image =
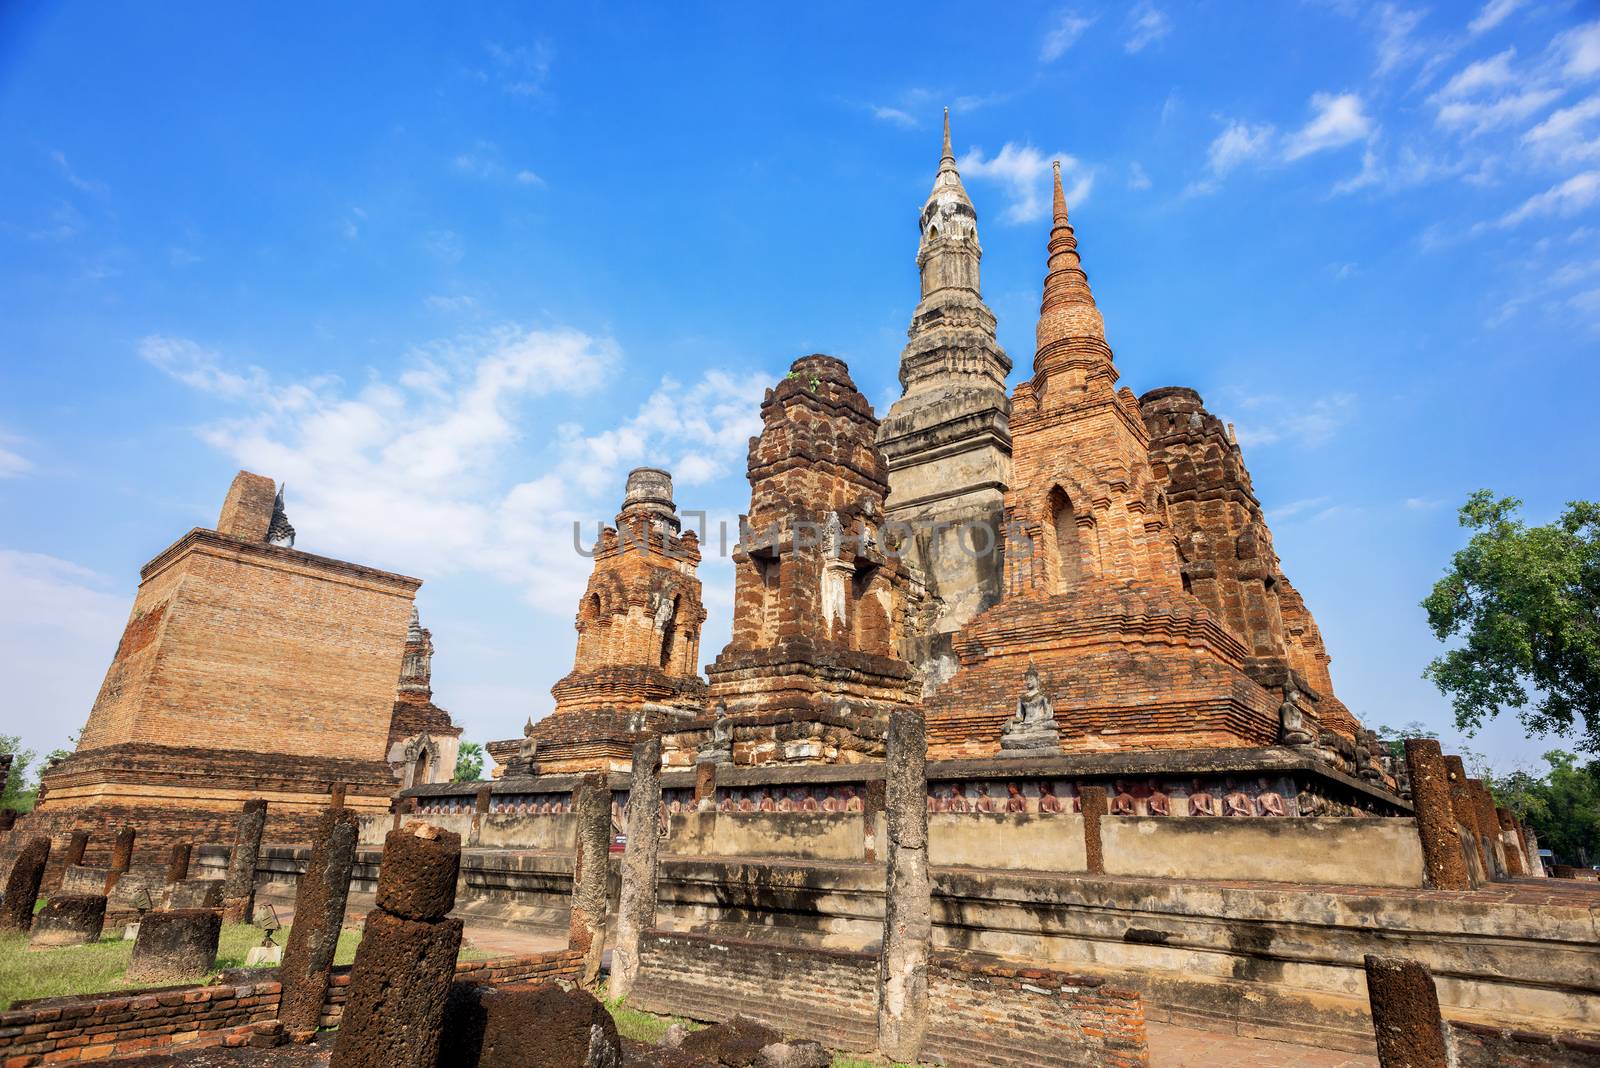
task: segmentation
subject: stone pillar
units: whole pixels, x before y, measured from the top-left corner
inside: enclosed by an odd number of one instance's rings
[[[164,883],[169,885],[187,879],[192,856],[192,844],[188,842],[178,842],[172,848],[164,878]]]
[[[492,798],[492,784],[486,783],[476,790],[473,815],[469,827],[467,846],[476,846],[480,844],[482,824],[490,810]]]
[[[1098,786],[1086,786],[1079,789],[1080,807],[1084,825],[1086,864],[1086,870],[1092,874],[1105,874],[1101,833],[1101,820],[1108,815],[1108,800],[1105,788]]]
[[[1523,827],[1524,855],[1527,859],[1529,873],[1536,877],[1548,877],[1548,873],[1545,869],[1542,857],[1540,856],[1537,835],[1531,828]]]
[[[225,922],[236,924],[252,922],[256,872],[266,817],[267,803],[264,799],[253,798],[244,802],[237,829],[235,844],[230,855],[225,884],[223,913]]]
[[[1493,797],[1485,783],[1477,779],[1469,779],[1467,783],[1473,804],[1477,835],[1489,866],[1488,870],[1491,878],[1503,878],[1506,873],[1504,865],[1499,861],[1505,850],[1496,851],[1495,845],[1500,839],[1498,822]]]
[[[1458,891],[1472,889],[1457,832],[1447,773],[1439,742],[1432,739],[1412,738],[1404,741],[1406,763],[1412,786],[1412,801],[1429,885],[1436,889]]]
[[[653,926],[656,911],[659,852],[659,826],[661,815],[660,738],[653,736],[634,745],[626,831],[626,850],[623,856],[617,934],[607,996],[620,999],[626,997],[639,972],[639,946],[641,934]]]
[[[1521,837],[1518,832],[1517,822],[1510,810],[1504,807],[1497,807],[1495,811],[1496,819],[1500,829],[1500,839],[1505,857],[1508,877],[1520,877],[1526,874],[1526,867],[1523,861]]]
[[[1469,831],[1471,840],[1475,844],[1485,878],[1492,877],[1493,868],[1489,857],[1484,855],[1482,842],[1478,833],[1477,810],[1462,760],[1459,756],[1447,755],[1444,759],[1455,821]]]
[[[77,828],[71,832],[64,860],[64,866],[69,867],[82,865],[90,837],[90,833],[87,829]]]
[[[714,807],[715,801],[717,774],[717,765],[713,763],[696,764],[696,770],[693,799],[695,811],[701,810],[703,801],[706,807]]]
[[[0,904],[0,931],[28,932],[32,926],[35,906],[51,849],[51,842],[48,837],[38,836],[27,841],[17,853]]]
[[[604,772],[585,774],[574,791],[573,808],[577,820],[571,910],[569,924],[569,948],[583,952],[585,956],[580,982],[588,990],[597,987],[605,944],[608,903],[607,870],[611,833],[610,792]]]
[[[884,779],[870,779],[862,785],[862,812],[864,824],[864,859],[869,862],[873,862],[885,859],[887,847],[879,841],[879,825],[885,812],[886,789]]]
[[[205,975],[215,964],[222,920],[218,911],[206,909],[183,909],[179,910],[147,912],[143,915],[125,977],[131,982],[146,984],[167,984],[196,979]]]
[[[441,1029],[461,941],[462,921],[445,916],[453,906],[460,861],[460,836],[414,821],[387,835],[379,875],[376,908],[369,913],[351,973],[347,999],[330,1061],[330,1068],[436,1068],[439,1062]]]
[[[920,708],[897,708],[891,712],[886,747],[884,795],[888,850],[884,922],[879,980],[878,1039],[880,1053],[893,1062],[918,1063],[927,1027],[927,968],[932,936],[931,899],[932,887],[927,848],[926,722]]]
[[[130,826],[123,826],[118,829],[114,839],[106,891],[108,895],[123,874],[127,872],[131,866],[136,836],[136,829]]]
[[[355,858],[359,828],[358,816],[345,808],[331,808],[320,817],[314,831],[312,853],[297,886],[292,925],[279,971],[282,988],[278,1017],[293,1040],[307,1037],[319,1027],[330,971],[345,912],[349,884]]]
[[[329,807],[335,809],[345,808],[347,793],[347,783],[337,782],[331,785],[330,792],[330,802]]]
[[[1446,1049],[1443,1025],[1433,979],[1427,968],[1418,961],[1368,954],[1364,959],[1371,1012],[1381,1068],[1447,1068]]]
[[[58,895],[51,897],[35,917],[29,944],[29,948],[44,948],[94,943],[100,939],[103,928],[107,899],[100,895]]]

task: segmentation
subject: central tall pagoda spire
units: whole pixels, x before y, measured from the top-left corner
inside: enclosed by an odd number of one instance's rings
[[[942,149],[932,188],[918,215],[920,299],[913,313],[898,373],[904,394],[886,413],[877,438],[889,465],[888,519],[905,533],[903,553],[926,584],[926,625],[906,641],[900,654],[923,671],[929,693],[955,669],[949,636],[1000,597],[1002,569],[1001,538],[1005,488],[1010,474],[1009,402],[1005,390],[1012,363],[996,339],[996,320],[980,294],[978,217],[957,169],[946,108]]]

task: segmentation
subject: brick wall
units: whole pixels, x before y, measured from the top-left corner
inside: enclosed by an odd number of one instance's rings
[[[1048,1068],[1083,1065],[1135,1068],[1148,1064],[1142,1003],[1138,993],[1106,985],[1103,980],[1004,965],[991,958],[960,952],[937,953],[929,969],[930,1026],[925,1050],[953,1068]],[[836,1050],[870,1053],[876,1046],[878,959],[875,953],[803,948],[735,939],[652,931],[641,942],[641,972],[629,1000],[633,1007],[706,1021],[724,1020],[736,1015],[750,1016],[793,1037],[815,1039]]]
[[[1588,1036],[1555,1035],[1521,1030],[1499,1029],[1482,1025],[1448,1021],[1448,1040],[1454,1051],[1456,1068],[1584,1068],[1600,1063],[1600,1037]]]
[[[29,1003],[0,1014],[0,1064],[8,1068],[30,1068],[35,1065],[98,1060],[178,1045],[242,1045],[256,1024],[275,1019],[282,986],[273,978],[261,982],[133,991],[123,994],[51,999]],[[583,954],[564,951],[457,963],[457,980],[499,984],[578,977]],[[349,967],[334,969],[323,1011],[322,1027],[337,1027],[348,995]],[[262,972],[264,977],[277,975],[275,970]]]

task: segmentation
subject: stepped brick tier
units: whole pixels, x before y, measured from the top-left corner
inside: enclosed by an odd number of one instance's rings
[[[555,710],[537,723],[530,721],[521,740],[490,743],[489,751],[502,766],[500,774],[525,775],[536,768],[555,773],[628,769],[634,743],[670,724],[691,720],[701,714],[706,688],[698,673],[700,632],[707,617],[696,572],[700,559],[698,536],[680,529],[670,473],[656,468],[637,468],[628,475],[623,504],[613,527],[602,528],[593,550],[594,564],[576,619],[578,642],[573,670],[552,687]]]
[[[980,295],[977,214],[956,169],[946,112],[943,150],[933,187],[920,213],[917,263],[921,279],[921,298],[914,312],[899,367],[903,394],[886,413],[876,438],[888,464],[887,515],[891,525],[901,528],[904,556],[927,583],[922,626],[901,638],[900,654],[924,674],[924,692],[931,692],[954,672],[957,661],[950,641],[957,630],[1001,598],[1004,496],[1011,474],[1010,402],[1004,384],[1013,364],[996,339],[996,319]]]
[[[884,541],[884,503],[888,488],[886,464],[874,441],[879,424],[842,361],[824,354],[796,359],[787,377],[767,393],[761,407],[764,431],[749,444],[748,476],[752,489],[751,507],[735,551],[735,605],[731,641],[708,669],[710,716],[663,732],[663,761],[679,767],[701,759],[736,763],[838,763],[882,758],[883,730],[889,710],[915,702],[918,686],[914,671],[896,652],[911,627],[917,599],[909,570]]]
[[[463,730],[454,724],[449,714],[432,702],[431,665],[434,649],[431,630],[421,626],[419,614],[413,605],[389,730],[387,759],[395,779],[403,787],[450,780],[454,774]]]
[[[1297,746],[1381,779],[1375,753],[1346,737],[1343,752],[1316,716],[1317,683],[1294,671],[1267,580],[1276,585],[1276,559],[1235,446],[1224,464],[1196,466],[1224,445],[1194,398],[1150,397],[1149,422],[1162,432],[1157,442],[1131,390],[1115,388],[1118,375],[1070,223],[1057,169],[1054,186],[1054,215],[1032,377],[1018,385],[1011,404],[1012,476],[1006,495],[1007,542],[1004,598],[960,630],[953,641],[961,670],[927,700],[930,755],[941,759],[1003,752],[1013,731],[1020,746],[1084,752],[1161,748]],[[1226,568],[1212,560],[1223,541],[1230,547]],[[1193,571],[1184,571],[1185,551],[1197,557]],[[1197,597],[1193,580],[1206,576]]]
[[[349,807],[369,813],[386,811],[396,785],[384,758],[417,579],[296,550],[272,480],[242,471],[232,482],[216,530],[194,529],[144,567],[131,615],[74,754],[44,773],[39,807],[20,822],[32,833],[66,838],[75,827],[137,826],[139,834],[135,866],[158,866],[176,842],[229,840],[241,802],[252,796],[270,800],[269,838],[305,837],[337,784],[345,784]],[[97,833],[89,845],[90,863],[103,861],[110,838]]]

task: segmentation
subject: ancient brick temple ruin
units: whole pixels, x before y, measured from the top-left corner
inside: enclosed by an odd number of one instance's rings
[[[126,628],[74,753],[44,773],[40,803],[21,823],[35,833],[65,836],[76,826],[91,828],[90,858],[104,856],[117,825],[138,826],[139,864],[156,864],[177,842],[227,840],[242,802],[255,797],[270,799],[269,835],[286,839],[306,834],[336,788],[356,812],[384,813],[399,784],[386,759],[396,732],[416,726],[434,738],[434,758],[460,733],[431,702],[427,684],[429,635],[408,625],[420,580],[295,549],[279,488],[267,477],[240,471],[227,494],[216,528],[192,530],[146,565]]]
[[[490,743],[490,752],[510,775],[628,768],[634,742],[671,724],[695,718],[702,711],[706,688],[698,673],[700,632],[707,616],[696,571],[701,557],[696,533],[680,529],[670,473],[654,468],[638,468],[628,474],[623,503],[613,526],[603,528],[593,548],[594,565],[576,616],[578,641],[573,670],[552,687],[556,708],[538,723],[529,720],[523,739]]]
[[[735,606],[731,641],[708,669],[707,714],[696,722],[665,731],[663,759],[668,766],[685,766],[702,758],[725,763],[849,763],[881,757],[888,711],[915,701],[917,679],[897,652],[912,627],[916,601],[909,569],[884,540],[885,462],[875,443],[878,422],[841,361],[823,354],[799,358],[762,403],[763,432],[750,445],[748,475],[753,495],[735,553]]]
[[[462,729],[454,724],[447,712],[432,702],[431,667],[434,650],[431,631],[421,626],[419,614],[413,606],[389,731],[388,762],[395,778],[403,788],[451,780],[459,752]]]

